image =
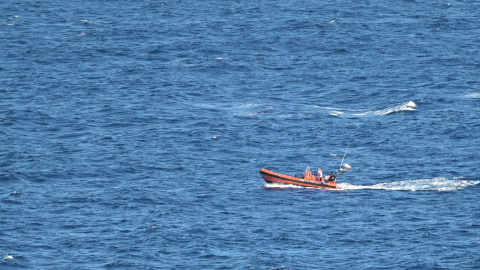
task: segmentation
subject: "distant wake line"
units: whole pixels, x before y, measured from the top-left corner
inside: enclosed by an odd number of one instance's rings
[[[328,108],[326,109],[332,109],[332,110],[329,115],[344,117],[354,117],[359,116],[376,115],[380,116],[404,111],[414,111],[416,106],[417,106],[413,101],[409,101],[394,106],[379,110],[374,111],[362,110],[344,110],[340,109]]]
[[[357,190],[366,189],[383,190],[416,191],[445,191],[462,189],[469,186],[480,184],[480,181],[465,180],[440,178],[436,178],[432,179],[409,180],[386,183],[380,183],[372,185],[356,185],[348,183],[338,183],[342,190]],[[306,188],[300,186],[280,184],[274,183],[266,184],[265,183],[265,187],[270,188]]]

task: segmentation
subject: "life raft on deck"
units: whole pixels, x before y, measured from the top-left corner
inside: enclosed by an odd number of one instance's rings
[[[268,183],[277,183],[294,185],[299,186],[319,188],[328,189],[341,189],[341,187],[336,184],[336,177],[341,173],[346,172],[343,169],[337,172],[333,172],[332,174],[328,176],[328,180],[321,179],[317,179],[308,169],[303,176],[298,177],[298,176],[293,177],[288,175],[277,173],[263,168],[259,171],[264,180]]]

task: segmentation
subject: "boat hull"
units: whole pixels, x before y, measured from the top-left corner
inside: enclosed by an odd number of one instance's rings
[[[314,181],[304,180],[306,179],[291,176],[277,173],[266,169],[260,169],[260,173],[265,181],[268,183],[278,183],[295,185],[299,186],[319,188],[328,189],[341,189],[338,185],[331,183],[320,182]]]

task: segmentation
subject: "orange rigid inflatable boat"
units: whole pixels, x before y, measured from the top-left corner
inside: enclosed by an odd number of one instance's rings
[[[336,184],[336,180],[339,175],[345,173],[346,169],[350,169],[351,165],[345,164],[345,168],[343,168],[338,171],[331,172],[325,179],[323,177],[319,178],[312,174],[308,166],[303,176],[295,176],[295,177],[283,174],[277,173],[267,169],[263,168],[259,171],[265,181],[268,183],[275,183],[288,184],[300,186],[309,187],[328,189],[341,189],[341,187]]]

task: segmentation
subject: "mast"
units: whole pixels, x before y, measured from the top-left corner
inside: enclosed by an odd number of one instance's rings
[[[341,166],[340,164],[340,169],[338,170],[341,170],[343,163],[345,157],[349,147],[349,145],[348,143],[346,150],[342,159]]]

